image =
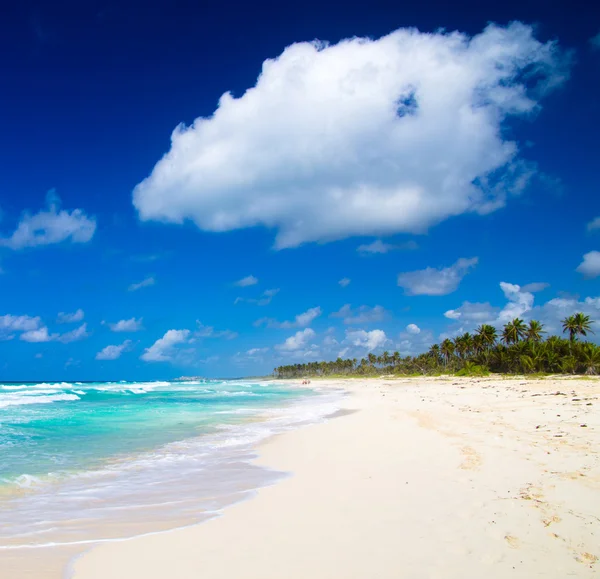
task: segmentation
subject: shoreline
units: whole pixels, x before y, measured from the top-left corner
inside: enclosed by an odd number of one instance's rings
[[[446,377],[441,378],[318,380],[318,387],[342,387],[353,394],[342,401],[342,415],[328,421],[278,434],[259,444],[256,465],[293,474],[270,486],[258,489],[251,498],[228,507],[221,516],[191,527],[93,547],[74,560],[67,576],[73,579],[191,577],[298,578],[421,577],[564,577],[570,573],[580,577],[593,576],[598,568],[600,524],[600,423],[593,404],[600,404],[600,381],[571,379],[515,380]]]
[[[81,533],[74,532],[59,523],[45,541],[36,544],[18,540],[15,529],[11,532],[10,519],[6,519],[8,541],[0,546],[0,577],[13,577],[37,579],[61,579],[73,559],[93,547],[189,528],[221,515],[223,511],[232,505],[246,500],[262,487],[271,485],[288,474],[259,466],[254,460],[261,442],[288,430],[323,419],[339,407],[338,400],[344,395],[326,391],[324,397],[317,394],[295,396],[285,403],[231,413],[249,415],[243,420],[223,424],[214,432],[193,437],[134,455],[128,462],[121,456],[118,462],[135,475],[135,465],[156,452],[174,456],[175,447],[196,448],[197,457],[191,456],[189,460],[200,461],[206,471],[182,483],[196,492],[187,500],[193,508],[185,518],[179,518],[182,500],[180,495],[170,498],[169,490],[161,491],[161,487],[150,481],[148,489],[140,488],[142,495],[152,495],[158,502],[139,509],[136,504],[145,502],[133,496],[125,503],[99,504],[93,487],[84,507],[91,512],[97,507],[100,517],[84,527]],[[177,504],[175,510],[162,521],[152,516],[174,500]],[[49,487],[43,492],[69,496],[69,487]],[[115,524],[111,523],[111,511],[118,511],[126,509]],[[71,517],[79,522],[80,517],[85,524],[85,515],[74,510]],[[280,382],[277,386],[289,386],[288,390],[297,389],[297,384]],[[102,511],[105,507],[109,513],[107,521],[103,519]],[[26,530],[37,532],[36,522]],[[135,521],[126,515],[132,508]],[[177,478],[179,470],[175,470],[171,475]],[[70,478],[58,484],[69,484]],[[7,508],[13,506],[8,503],[0,506]],[[40,520],[46,518],[42,509]],[[88,476],[85,470],[81,472],[84,477]],[[103,472],[103,468],[90,473]],[[219,477],[227,477],[219,483]],[[211,456],[205,456],[208,449]],[[221,464],[212,465],[215,460]]]

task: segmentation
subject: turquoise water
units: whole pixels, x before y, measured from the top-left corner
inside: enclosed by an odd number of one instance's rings
[[[275,482],[281,475],[252,464],[255,444],[269,435],[305,423],[319,420],[336,409],[336,396],[279,384],[236,381],[190,381],[186,382],[37,384],[0,384],[0,548],[19,548],[26,546],[84,542],[122,537],[201,521],[218,513],[222,507],[242,498],[257,487]]]

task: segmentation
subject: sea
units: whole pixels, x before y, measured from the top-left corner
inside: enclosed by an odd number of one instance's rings
[[[165,382],[0,383],[0,552],[63,545],[86,545],[197,524],[219,515],[226,506],[249,497],[260,487],[273,484],[288,474],[255,465],[256,445],[274,434],[326,419],[338,410],[342,392],[266,381],[183,380]]]

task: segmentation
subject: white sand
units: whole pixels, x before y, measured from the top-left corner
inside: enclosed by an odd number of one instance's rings
[[[410,379],[346,381],[343,385],[353,392],[344,406],[359,411],[276,437],[261,447],[259,463],[294,474],[272,487],[260,490],[254,498],[227,509],[221,518],[190,528],[95,547],[74,562],[74,579],[345,578],[441,578],[445,579],[593,577],[600,568],[600,385],[598,381]]]

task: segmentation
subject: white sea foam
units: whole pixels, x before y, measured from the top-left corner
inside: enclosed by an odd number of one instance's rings
[[[22,395],[18,394],[0,395],[0,408],[3,408],[11,406],[16,406],[36,404],[47,404],[60,401],[71,401],[80,400],[78,395],[64,393],[66,394],[58,394],[45,396],[41,395],[38,396],[27,394]]]
[[[136,456],[115,458],[102,467],[73,474],[62,480],[42,481],[23,478],[22,485],[31,490],[27,495],[13,499],[0,524],[0,547],[16,548],[71,542],[83,543],[113,540],[150,531],[200,522],[225,506],[242,499],[256,488],[273,483],[283,475],[255,465],[252,460],[255,456],[255,445],[270,436],[304,424],[323,420],[339,408],[340,393],[327,393],[301,398],[282,407],[264,408],[234,408],[217,412],[236,414],[260,415],[262,420],[220,426],[216,432],[171,443]],[[241,395],[230,384],[223,384],[233,396]],[[35,535],[24,536],[33,529],[37,530]],[[109,528],[112,536],[102,535]],[[216,395],[224,393],[215,387]]]

